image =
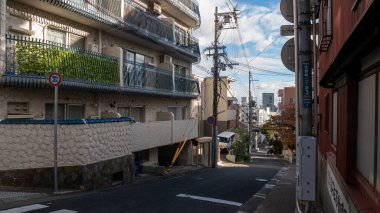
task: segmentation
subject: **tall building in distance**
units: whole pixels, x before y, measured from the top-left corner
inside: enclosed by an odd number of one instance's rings
[[[263,93],[262,96],[262,107],[265,108],[269,107],[270,108],[270,112],[276,112],[277,110],[277,109],[274,104],[274,93]]]

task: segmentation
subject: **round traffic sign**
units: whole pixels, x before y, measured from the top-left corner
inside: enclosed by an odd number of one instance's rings
[[[214,116],[209,116],[207,119],[207,123],[211,125],[214,125],[216,120]]]
[[[49,83],[50,84],[55,87],[61,84],[62,78],[60,74],[56,72],[50,74],[48,79]]]

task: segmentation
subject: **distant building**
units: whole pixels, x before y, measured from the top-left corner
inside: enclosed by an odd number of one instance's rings
[[[218,133],[231,129],[235,129],[238,127],[240,107],[237,104],[237,100],[235,97],[235,92],[231,91],[230,84],[235,81],[235,80],[226,76],[221,76],[221,81],[219,81],[221,89],[220,92],[220,96],[218,106]],[[202,96],[203,122],[203,132],[200,134],[203,136],[212,136],[212,126],[207,123],[207,118],[213,115],[213,77],[206,77],[201,84],[202,85],[201,98]]]
[[[295,87],[284,87],[284,88],[279,90],[278,92],[278,96],[280,99],[278,105],[278,110],[280,113],[285,109],[290,108],[294,108],[295,106]]]
[[[262,96],[262,106],[264,109],[268,107],[269,107],[271,112],[276,112],[277,110],[277,109],[274,104],[274,93],[263,93]]]

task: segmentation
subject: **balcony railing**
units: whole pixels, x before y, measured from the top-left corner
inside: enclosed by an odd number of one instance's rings
[[[199,55],[200,54],[199,47],[199,43],[197,39],[189,35],[183,30],[178,27],[174,27],[173,24],[166,23],[166,22],[154,16],[153,16],[139,8],[135,3],[130,0],[125,0],[124,22],[132,26],[136,29],[138,29],[137,33],[144,34],[144,35],[168,42],[182,49],[190,52],[194,54]]]
[[[6,85],[12,86],[31,87],[47,87],[47,76],[57,68],[63,79],[62,86],[70,88],[81,88],[91,90],[113,91],[127,93],[149,94],[163,96],[194,97],[199,94],[198,83],[193,78],[186,76],[173,76],[173,72],[159,69],[148,65],[129,62],[124,62],[123,70],[120,69],[119,60],[116,58],[48,41],[27,37],[23,37],[12,35],[6,35],[6,68],[4,74]],[[121,70],[123,74],[121,83],[120,76]]]
[[[63,84],[67,83],[94,84],[106,86],[119,86],[120,83],[118,62],[116,58],[107,56],[97,53],[83,50],[65,45],[39,39],[10,35],[6,35],[6,65],[5,76],[12,77],[24,77],[38,79],[45,79],[54,69],[58,68],[63,80]]]
[[[199,94],[198,85],[196,81],[190,77],[184,76],[175,76],[173,79],[173,74],[171,72],[147,65],[133,62],[125,61],[124,64],[123,76],[124,86],[128,88],[133,88],[137,89],[141,91],[147,91],[172,93],[195,94]]]
[[[130,0],[124,0],[124,17],[121,17],[121,11],[120,3],[123,1],[99,0],[41,0],[39,1],[47,2],[54,5],[105,24],[129,33],[135,34],[137,36],[149,40],[153,42],[162,44],[170,48],[174,47],[191,54],[199,59],[200,54],[198,40],[188,35],[186,41],[179,40],[176,31],[173,26],[157,18],[138,8],[135,3]],[[182,2],[186,0],[178,0]]]

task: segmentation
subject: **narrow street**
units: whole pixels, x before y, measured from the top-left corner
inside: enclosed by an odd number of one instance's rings
[[[236,211],[239,207],[265,186],[285,164],[281,161],[270,159],[259,159],[247,164],[228,164],[224,167],[217,169],[204,169],[186,174],[172,176],[166,179],[159,179],[142,182],[113,189],[79,195],[64,199],[59,199],[54,201],[37,203],[9,210],[3,212],[16,212],[22,208],[27,209],[23,212],[130,212],[160,212],[164,213],[173,212],[216,212],[220,213],[224,212],[228,213]]]

